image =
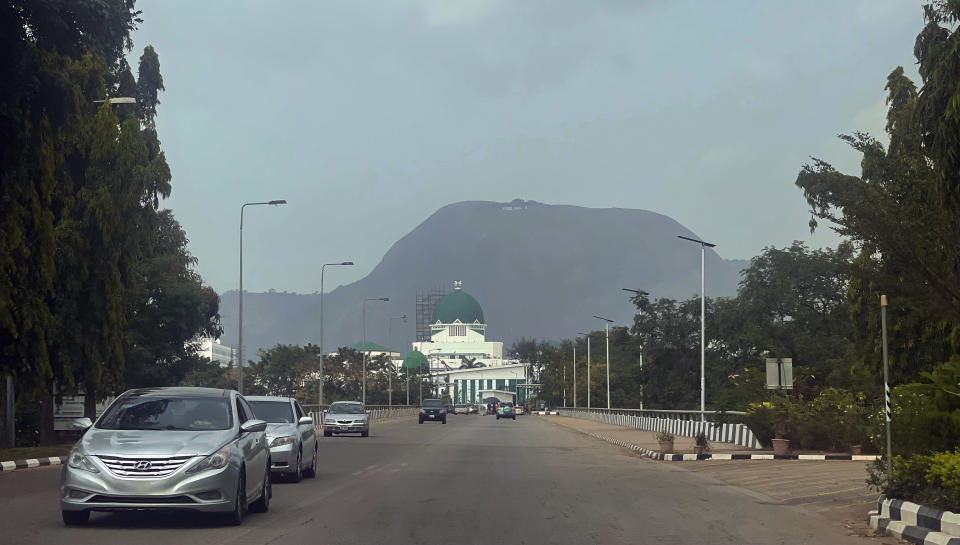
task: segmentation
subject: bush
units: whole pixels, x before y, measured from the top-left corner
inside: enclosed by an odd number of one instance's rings
[[[889,479],[886,474],[886,460],[877,460],[868,469],[869,474],[868,483],[889,498],[902,499],[924,505],[956,512],[960,512],[960,448],[951,452],[940,452],[929,455],[917,454],[905,456],[893,456],[893,475]]]
[[[750,406],[744,420],[762,445],[769,446],[773,437],[790,438],[793,448],[806,449],[840,450],[855,444],[868,445],[872,437],[878,435],[878,417],[874,408],[866,404],[864,396],[833,388],[827,388],[811,401],[774,394],[770,402]]]

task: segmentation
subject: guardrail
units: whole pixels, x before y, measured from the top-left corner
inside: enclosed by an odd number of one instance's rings
[[[371,417],[371,421],[374,421],[404,416],[412,416],[417,414],[419,407],[417,406],[395,405],[391,406],[383,405],[368,405],[367,408]],[[315,425],[320,425],[329,405],[322,406],[318,416],[317,407],[319,407],[315,404],[303,406],[308,411],[308,415],[314,419]]]
[[[700,419],[701,411],[675,411],[628,409],[582,409],[562,408],[558,410],[561,416],[580,418],[608,424],[623,426],[645,431],[666,432],[685,437],[695,437],[702,431],[710,441],[730,443],[749,448],[761,448],[760,443],[748,427],[741,423],[725,423]],[[733,412],[705,411],[704,416],[716,420],[720,416],[726,414],[743,415],[743,412]]]

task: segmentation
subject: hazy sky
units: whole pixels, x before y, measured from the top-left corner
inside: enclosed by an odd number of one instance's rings
[[[828,232],[809,237],[807,207],[794,182],[800,167],[814,155],[856,174],[860,159],[834,135],[861,129],[880,135],[884,124],[885,77],[899,64],[916,80],[912,48],[923,21],[920,0],[732,1],[410,1],[207,1],[139,0],[144,22],[134,36],[133,65],[145,45],[152,44],[159,54],[165,87],[156,124],[174,177],[169,206],[185,228],[204,280],[219,291],[237,288],[239,208],[243,202],[286,198],[288,206],[247,208],[244,233],[244,289],[317,292],[322,262],[352,260],[359,266],[328,271],[326,289],[364,277],[396,241],[440,207],[456,201],[530,199],[546,203],[647,209],[668,215],[714,243],[723,258],[751,258],[767,245],[784,246],[799,238],[813,245],[836,244]]]

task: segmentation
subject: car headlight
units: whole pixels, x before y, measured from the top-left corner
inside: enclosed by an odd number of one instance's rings
[[[89,458],[82,453],[78,448],[74,448],[70,453],[68,463],[69,467],[83,470],[95,473],[99,473],[99,471],[92,463]]]
[[[324,423],[332,424],[335,423],[335,418],[331,418],[326,418],[324,419]]]
[[[187,473],[195,473],[206,470],[219,469],[227,465],[229,461],[231,448],[229,444],[201,460],[188,469]]]
[[[270,444],[270,448],[291,444],[295,441],[295,436],[281,436],[273,439]]]

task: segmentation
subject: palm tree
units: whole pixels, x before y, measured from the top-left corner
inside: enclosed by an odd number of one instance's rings
[[[477,362],[477,358],[472,358],[462,357],[461,362],[460,369],[469,369],[476,368],[485,367],[485,364],[481,362]]]

